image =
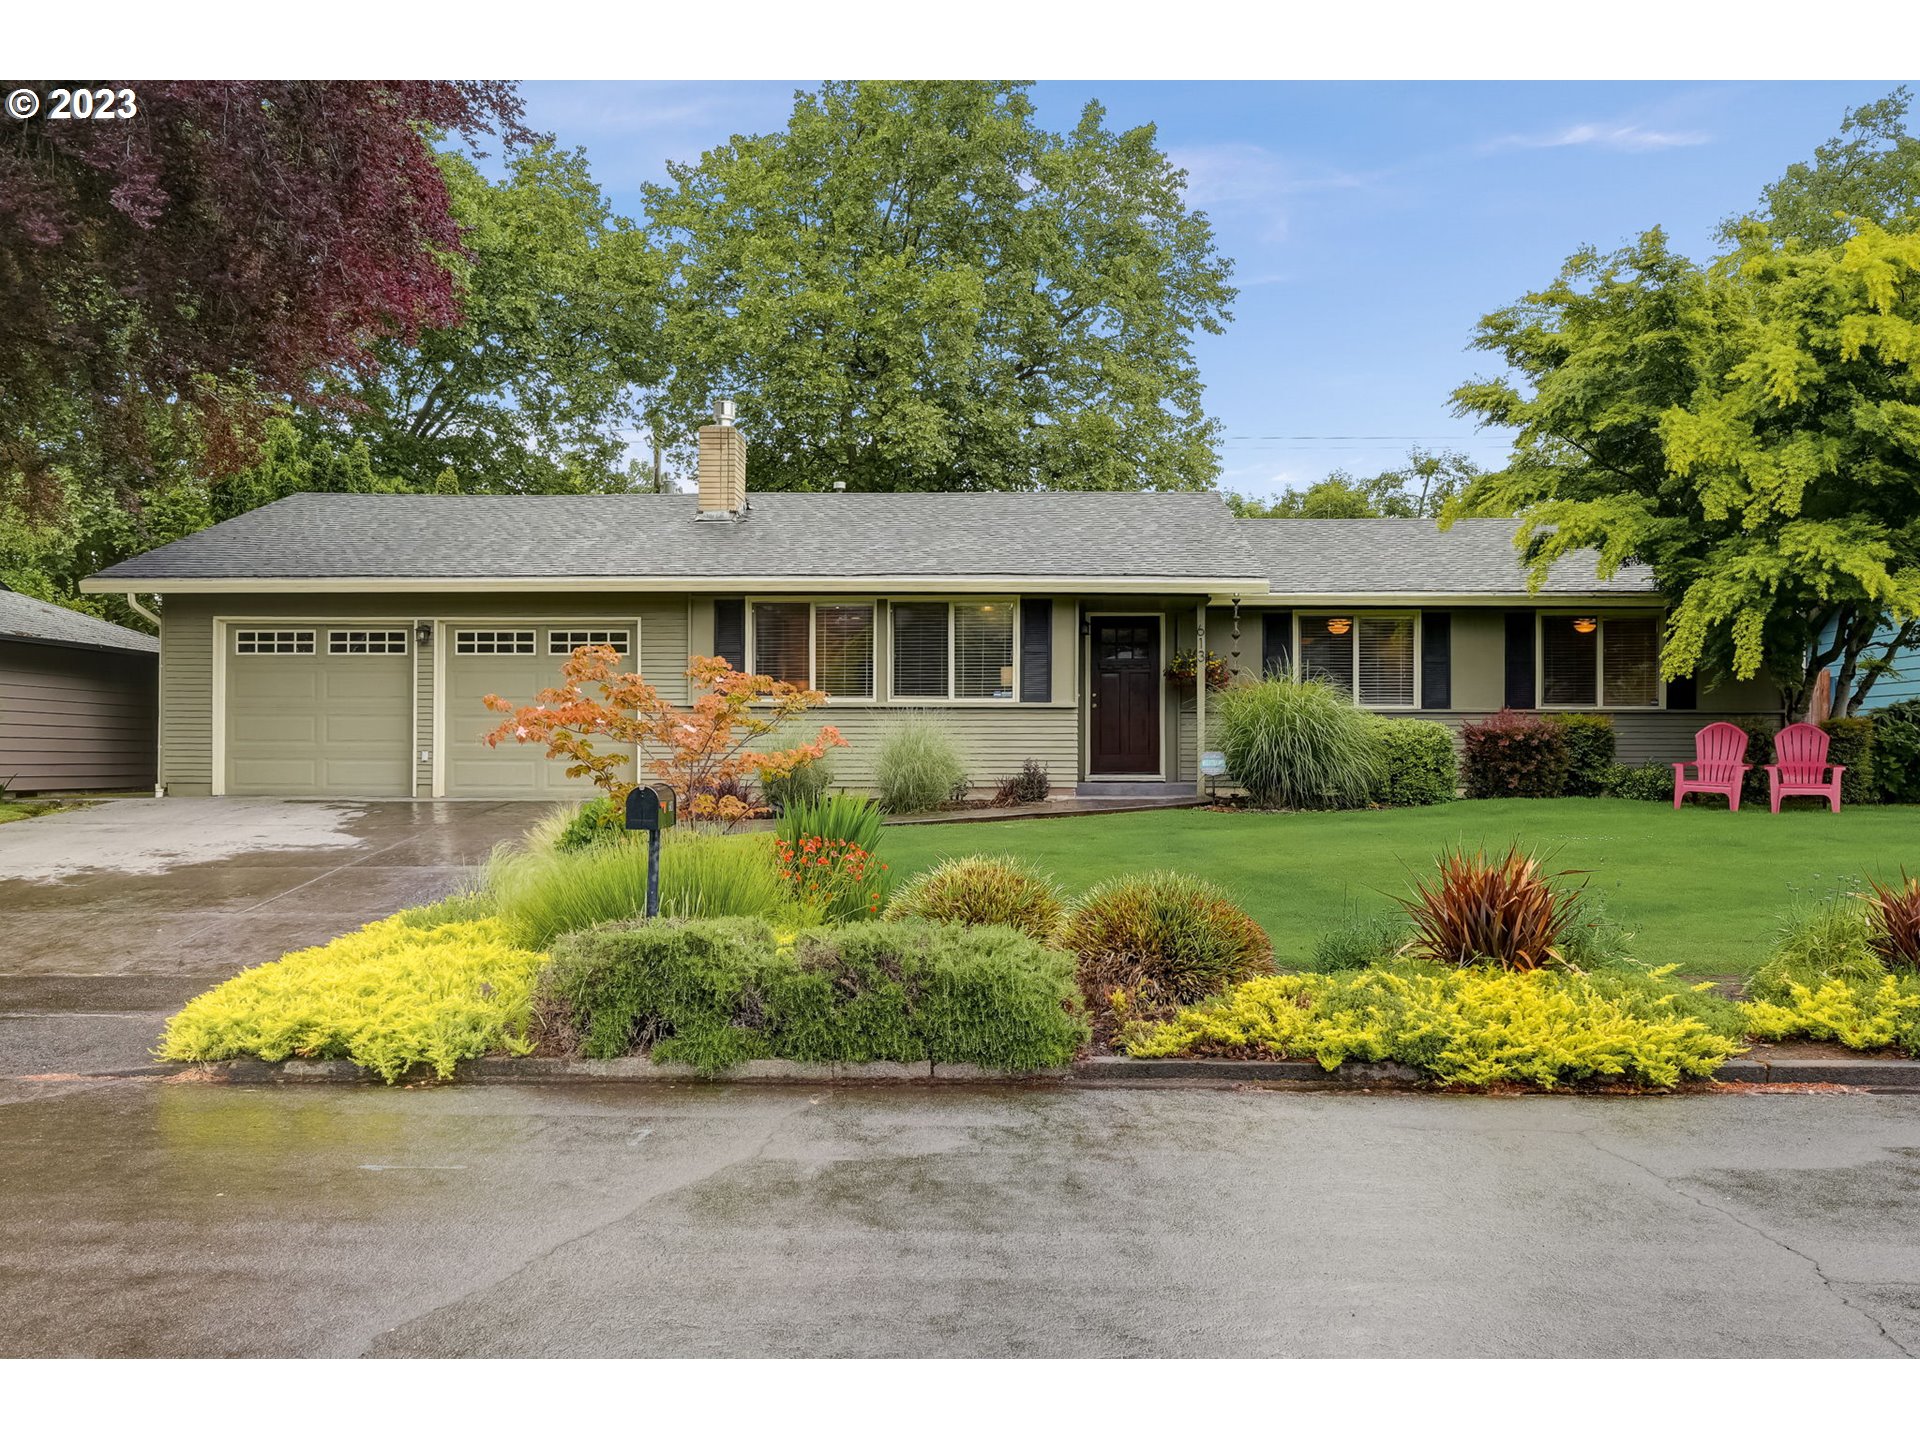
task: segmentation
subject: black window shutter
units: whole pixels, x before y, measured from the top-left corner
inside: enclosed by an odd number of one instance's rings
[[[1422,612],[1421,688],[1423,709],[1450,709],[1452,705],[1451,692],[1451,611],[1430,610]]]
[[[1698,708],[1698,684],[1696,676],[1691,675],[1668,680],[1666,684],[1666,709],[1693,711]]]
[[[1532,709],[1536,707],[1535,651],[1535,612],[1531,610],[1513,610],[1505,612],[1505,681],[1504,704],[1511,709]]]
[[[1032,597],[1021,600],[1021,673],[1020,698],[1022,702],[1043,703],[1051,700],[1051,673],[1052,599]]]
[[[746,670],[745,643],[745,602],[743,598],[721,598],[714,601],[714,652],[717,657],[726,660],[737,672]]]
[[[1267,610],[1262,613],[1262,656],[1261,671],[1263,678],[1276,672],[1291,675],[1292,614],[1291,610]]]

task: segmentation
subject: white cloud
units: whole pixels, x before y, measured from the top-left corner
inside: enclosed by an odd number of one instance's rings
[[[1363,188],[1365,182],[1358,176],[1336,171],[1306,173],[1276,153],[1249,141],[1220,143],[1170,149],[1169,160],[1187,173],[1187,198],[1195,207],[1217,213],[1232,213],[1253,217],[1264,224],[1269,239],[1285,239],[1288,217],[1287,197],[1322,191]]]
[[[1587,147],[1617,151],[1646,151],[1708,144],[1713,137],[1701,131],[1659,130],[1628,122],[1581,122],[1551,131],[1527,135],[1511,134],[1488,143],[1486,149]]]

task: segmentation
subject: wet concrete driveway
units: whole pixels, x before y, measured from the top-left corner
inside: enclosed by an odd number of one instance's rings
[[[1758,1094],[1620,1099],[1312,1095],[1210,1090],[874,1090],[594,1085],[423,1089],[244,1087],[119,1079],[0,1084],[0,1354],[12,1355],[1202,1355],[1897,1356],[1920,1351],[1920,1096]]]
[[[238,799],[114,800],[0,827],[0,1075],[115,1070],[141,1066],[167,1015],[186,999],[240,969],[325,940],[398,908],[435,899],[455,891],[496,842],[516,837],[548,806],[537,804],[471,802],[334,804]]]

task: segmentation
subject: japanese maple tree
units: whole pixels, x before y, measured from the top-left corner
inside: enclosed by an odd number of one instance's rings
[[[752,815],[752,807],[738,794],[754,774],[785,775],[847,743],[833,726],[822,726],[812,741],[780,748],[758,748],[805,712],[825,702],[825,693],[735,669],[724,659],[696,655],[685,672],[698,698],[684,711],[665,699],[640,674],[618,670],[620,656],[608,646],[582,646],[562,666],[563,684],[540,692],[531,704],[519,707],[493,693],[483,698],[488,709],[512,716],[485,737],[489,747],[505,742],[544,744],[550,759],[567,760],[569,778],[589,778],[619,806],[636,784],[621,777],[628,757],[612,747],[639,747],[645,772],[672,786],[682,811],[692,818],[731,824]]]

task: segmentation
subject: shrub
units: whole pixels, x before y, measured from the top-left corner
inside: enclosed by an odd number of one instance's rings
[[[1735,1007],[1705,992],[1671,984],[1668,971],[1601,975],[1444,969],[1403,962],[1340,975],[1291,975],[1254,979],[1154,1026],[1133,1027],[1123,1041],[1134,1056],[1312,1057],[1330,1071],[1346,1060],[1403,1062],[1445,1085],[1483,1086],[1517,1082],[1549,1089],[1591,1079],[1616,1079],[1659,1088],[1710,1075],[1740,1048],[1742,1020]]]
[[[1051,793],[1051,783],[1046,767],[1030,757],[1023,764],[1020,770],[1000,780],[995,796],[995,805],[1038,804],[1047,801]]]
[[[890,869],[867,850],[846,840],[808,837],[796,844],[783,839],[775,839],[775,853],[781,876],[796,904],[828,921],[841,922],[878,915],[885,906],[891,886]]]
[[[1552,717],[1552,722],[1561,729],[1566,745],[1567,767],[1563,793],[1569,796],[1599,796],[1607,793],[1607,783],[1615,763],[1616,743],[1613,720],[1608,716],[1563,712]]]
[[[333,941],[248,970],[194,999],[170,1020],[155,1053],[164,1060],[207,1061],[249,1056],[274,1062],[288,1058],[345,1059],[378,1072],[389,1084],[421,1065],[445,1079],[459,1062],[498,1049],[524,1054],[532,989],[547,956],[514,945],[499,920],[477,919],[422,928],[394,915]]]
[[[1920,804],[1920,698],[1898,702],[1874,713],[1874,763],[1875,781],[1882,800],[1888,803]]]
[[[804,761],[787,771],[763,770],[758,773],[760,789],[765,802],[778,816],[795,807],[816,804],[826,795],[834,780],[835,774],[831,761],[824,756],[818,760]]]
[[[487,869],[487,888],[509,932],[524,944],[544,948],[566,932],[645,914],[647,847],[643,845],[595,845],[539,855],[498,851]],[[661,851],[660,890],[661,914],[673,916],[773,915],[792,905],[791,892],[779,869],[771,836],[723,836],[676,830],[667,832]]]
[[[1764,767],[1773,761],[1774,741],[1781,727],[1776,720],[1765,717],[1755,717],[1737,722],[1749,737],[1744,759],[1749,768],[1743,777],[1742,792],[1742,805],[1765,805],[1769,803],[1768,780]],[[1719,804],[1717,797],[1693,796],[1687,802],[1708,805]]]
[[[1504,709],[1482,722],[1461,727],[1466,791],[1471,798],[1552,798],[1564,793],[1568,763],[1566,731],[1560,725],[1536,715]]]
[[[1372,721],[1345,693],[1324,682],[1276,676],[1257,682],[1229,687],[1212,701],[1228,771],[1255,807],[1311,809],[1363,806],[1380,781],[1381,754]]]
[[[599,797],[562,813],[566,820],[552,835],[551,844],[543,848],[570,850],[607,840],[627,838],[624,801],[616,801],[610,797]],[[529,836],[527,849],[540,849],[542,833],[551,823],[551,817],[536,826]]]
[[[1321,935],[1314,943],[1310,952],[1308,968],[1315,972],[1328,973],[1366,968],[1395,956],[1411,938],[1405,914],[1396,911],[1376,910],[1364,911],[1354,908],[1334,928]]]
[[[1373,732],[1381,759],[1381,779],[1374,798],[1386,806],[1425,806],[1455,799],[1459,786],[1459,769],[1453,734],[1448,727],[1437,722],[1408,718],[1374,719]]]
[[[1828,763],[1847,767],[1841,778],[1842,801],[1846,804],[1867,804],[1876,802],[1880,793],[1875,777],[1875,720],[1868,716],[1835,717],[1823,721],[1820,728],[1829,736]]]
[[[1015,929],[1044,944],[1058,931],[1065,909],[1061,890],[1047,877],[1016,858],[975,855],[946,861],[911,878],[894,897],[887,911],[888,919],[915,919],[968,926],[999,925]]]
[[[1120,1017],[1152,1018],[1271,968],[1272,946],[1266,932],[1214,884],[1170,871],[1110,880],[1088,891],[1068,914],[1061,930],[1062,943],[1077,956],[1079,981],[1103,1039]]]
[[[1603,793],[1611,797],[1642,801],[1671,802],[1675,776],[1670,764],[1649,762],[1635,766],[1611,765],[1606,774]]]
[[[776,827],[777,837],[791,845],[799,845],[809,838],[846,842],[869,852],[878,851],[885,815],[871,800],[863,796],[842,793],[811,802],[794,804],[782,813]]]
[[[446,924],[490,918],[496,913],[491,897],[481,890],[469,890],[456,893],[434,902],[401,910],[389,918],[409,927],[422,930],[435,929]]]
[[[1505,969],[1527,971],[1563,961],[1562,939],[1574,914],[1574,892],[1556,890],[1536,858],[1512,846],[1503,858],[1490,862],[1482,851],[1448,850],[1440,858],[1435,882],[1415,881],[1416,899],[1402,902],[1415,930],[1407,953],[1442,964],[1458,966],[1489,963]]]
[[[1006,928],[961,929],[913,923],[876,922],[803,932],[782,948],[764,924],[751,921],[655,922],[603,928],[566,937],[542,983],[553,1004],[569,1016],[587,1055],[604,1058],[645,1050],[661,1062],[685,1062],[712,1074],[744,1060],[767,1057],[816,1063],[877,1061],[966,1063],[1018,1071],[1052,1068],[1070,1060],[1087,1038],[1068,958]]]
[[[1866,899],[1870,931],[1869,944],[1874,952],[1890,969],[1896,967],[1920,973],[1920,878],[1908,876],[1902,871],[1902,886],[1894,888],[1869,879],[1870,893]]]
[[[956,747],[946,730],[928,718],[914,717],[896,723],[881,740],[875,756],[875,797],[883,810],[893,813],[913,813],[931,810],[950,802],[967,789],[968,777]]]

